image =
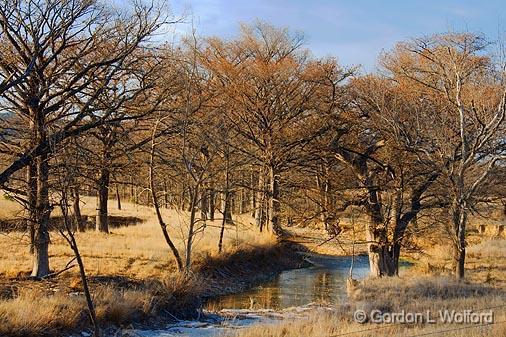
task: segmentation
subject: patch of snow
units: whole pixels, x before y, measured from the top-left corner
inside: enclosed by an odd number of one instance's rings
[[[174,336],[183,337],[211,337],[218,336],[236,329],[240,329],[258,324],[264,325],[275,324],[283,320],[294,320],[307,317],[308,312],[315,310],[330,311],[335,310],[331,307],[325,307],[315,303],[311,303],[304,306],[296,307],[292,307],[277,311],[272,309],[260,309],[256,310],[242,309],[221,309],[217,314],[208,313],[207,318],[199,321],[183,321],[173,324],[162,330],[129,330],[127,335],[142,337],[170,337]]]

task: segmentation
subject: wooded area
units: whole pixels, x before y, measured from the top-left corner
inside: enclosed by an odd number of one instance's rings
[[[51,274],[50,233],[58,230],[75,252],[85,280],[84,269],[73,233],[92,230],[81,215],[80,198],[97,196],[95,231],[109,233],[108,203],[115,202],[120,210],[124,201],[154,207],[160,227],[160,236],[182,274],[192,269],[192,248],[197,234],[205,232],[210,221],[220,220],[221,235],[215,249],[222,251],[224,232],[239,214],[251,214],[257,231],[272,231],[280,240],[289,237],[291,228],[317,222],[329,232],[325,240],[356,230],[341,221],[353,209],[365,215],[353,225],[365,229],[365,237],[357,240],[366,244],[373,277],[398,275],[401,252],[413,239],[437,234],[450,245],[456,279],[465,277],[466,237],[470,217],[505,200],[506,55],[501,43],[470,32],[452,32],[416,38],[398,43],[395,48],[379,56],[379,70],[372,73],[340,66],[336,58],[316,58],[304,46],[304,36],[260,21],[240,26],[240,34],[232,39],[191,35],[176,45],[156,43],[175,22],[162,7],[137,3],[119,11],[97,1],[81,0],[1,0],[0,5],[0,185],[7,196],[24,206],[22,229],[29,235],[33,259],[32,278],[42,279]],[[167,228],[180,225],[167,222],[161,211],[166,208],[190,212],[188,222],[184,229],[184,249],[177,246]],[[64,221],[55,227],[50,218],[58,210]]]

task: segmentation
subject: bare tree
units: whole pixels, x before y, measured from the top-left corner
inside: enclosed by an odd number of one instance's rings
[[[309,143],[320,136],[328,129],[323,120],[316,117],[321,108],[321,95],[331,95],[332,85],[344,80],[349,74],[338,67],[334,60],[311,60],[307,52],[301,48],[303,39],[299,34],[292,35],[285,29],[277,29],[265,23],[258,23],[250,26],[246,25],[242,26],[242,36],[235,41],[227,42],[215,39],[208,40],[200,55],[203,66],[211,72],[216,79],[212,83],[216,91],[220,93],[219,99],[231,125],[238,134],[238,139],[234,146],[256,165],[258,174],[257,219],[259,227],[263,229],[263,220],[266,219],[270,228],[278,235],[282,235],[281,219],[282,177],[283,173],[300,161],[300,151]]]
[[[50,156],[62,141],[108,122],[114,122],[119,120],[111,116],[114,109],[136,97],[141,86],[136,81],[129,81],[127,86],[117,88],[120,99],[112,106],[105,110],[96,108],[96,104],[103,93],[117,78],[125,76],[136,62],[136,52],[144,41],[160,26],[160,13],[153,7],[135,6],[128,18],[120,13],[115,13],[98,2],[81,0],[51,1],[30,0],[14,1],[5,0],[0,5],[0,12],[2,43],[0,50],[0,77],[9,78],[13,73],[18,78],[30,68],[24,80],[4,91],[1,100],[4,111],[17,115],[24,123],[24,128],[16,131],[17,138],[10,137],[8,142],[3,142],[3,153],[10,155],[9,161],[0,174],[0,184],[5,185],[12,174],[27,166],[31,166],[28,173],[31,193],[35,196],[34,210],[35,235],[33,277],[40,277],[49,274],[48,246],[49,242],[48,225],[51,209],[49,205],[49,164]]]
[[[480,36],[468,33],[449,33],[414,40],[410,42],[399,44],[391,54],[386,56],[384,64],[399,84],[419,91],[417,104],[421,107],[416,111],[418,138],[410,138],[410,133],[403,134],[410,149],[422,160],[437,168],[445,179],[445,185],[450,196],[449,211],[452,225],[451,236],[454,248],[455,276],[460,279],[464,278],[466,239],[466,228],[469,213],[481,200],[477,193],[486,182],[490,173],[498,162],[505,159],[505,150],[502,138],[502,133],[506,111],[506,90],[503,79],[504,73],[501,66],[494,66],[493,59],[486,54],[489,43]]]
[[[156,120],[153,130],[151,144],[150,156],[149,165],[149,174],[150,190],[152,198],[153,206],[154,206],[158,221],[162,231],[164,238],[175,258],[179,271],[183,271],[183,263],[177,248],[170,237],[167,229],[167,225],[164,221],[160,209],[160,205],[158,199],[158,192],[155,179],[155,173],[156,169],[155,164],[155,154],[157,143],[157,134],[160,120]]]

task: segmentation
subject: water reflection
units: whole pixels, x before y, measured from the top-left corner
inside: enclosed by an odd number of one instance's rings
[[[211,310],[232,309],[281,309],[296,306],[301,306],[314,302],[324,304],[337,304],[346,297],[346,282],[352,257],[321,257],[310,258],[319,265],[307,268],[285,271],[273,280],[245,292],[226,296],[210,301],[207,305],[207,309]],[[354,278],[364,278],[369,271],[368,257],[364,256],[357,256],[354,263]]]

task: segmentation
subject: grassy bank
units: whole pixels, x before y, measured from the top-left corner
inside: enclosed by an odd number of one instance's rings
[[[484,241],[469,247],[467,277],[469,281],[459,282],[450,276],[449,260],[443,247],[434,247],[426,252],[425,256],[412,268],[404,272],[400,277],[380,279],[367,279],[360,283],[351,291],[352,295],[349,301],[331,310],[316,310],[308,315],[307,319],[294,321],[288,320],[276,325],[264,325],[251,327],[231,334],[236,337],[329,336],[363,336],[367,337],[398,336],[428,336],[436,335],[456,337],[506,336],[506,239],[497,239]],[[478,324],[449,324],[440,321],[440,310],[462,312],[469,310],[479,313],[493,312],[494,324],[482,326]],[[421,313],[426,316],[429,311],[431,317],[437,321],[433,325],[423,321],[416,324],[400,324],[377,323],[371,321],[370,315],[373,310],[383,313]],[[355,321],[353,315],[356,310],[363,310],[370,318],[362,324]]]
[[[126,226],[110,229],[110,234],[98,233],[92,230],[75,235],[89,275],[118,276],[125,276],[142,279],[163,277],[177,268],[169,248],[165,242],[153,209],[149,207],[123,202],[122,209],[118,210],[112,200],[109,204],[109,215],[114,218],[131,218],[138,219],[142,222],[134,226]],[[11,231],[0,234],[0,275],[4,278],[14,278],[26,276],[31,271],[32,259],[29,250],[29,238],[27,233],[22,231]],[[241,245],[254,246],[263,246],[275,243],[275,238],[268,232],[259,233],[251,223],[252,219],[247,214],[233,218],[238,226],[227,225],[224,238],[224,251],[232,251]],[[194,259],[196,263],[204,256],[217,253],[221,220],[208,221],[208,226],[196,236],[193,246]],[[184,247],[184,241],[188,226],[189,213],[170,209],[162,209],[164,220],[168,225],[169,232],[178,249],[182,252]],[[50,235],[51,243],[49,247],[50,266],[54,271],[62,270],[74,256],[66,241],[54,230]],[[14,202],[3,199],[0,203],[1,216],[21,219],[25,216],[19,206]],[[96,202],[95,198],[83,198],[82,213],[91,219],[95,214]],[[51,215],[58,216],[58,208]]]
[[[161,326],[177,317],[195,317],[206,299],[243,290],[271,278],[283,270],[300,266],[302,262],[296,251],[308,248],[320,253],[347,254],[351,251],[349,233],[322,246],[323,230],[291,228],[295,236],[304,246],[290,242],[277,242],[269,232],[259,233],[252,224],[253,220],[247,215],[235,217],[237,226],[228,226],[225,232],[224,252],[217,253],[220,221],[208,222],[207,228],[197,236],[194,246],[192,273],[183,277],[176,270],[176,265],[164,240],[152,209],[137,205],[124,203],[122,211],[110,207],[110,215],[114,218],[141,220],[136,226],[114,227],[108,235],[90,231],[76,235],[88,274],[99,322],[114,334],[118,328],[135,323],[139,328]],[[302,321],[287,321],[278,325],[253,327],[234,333],[242,337],[265,336],[333,336],[345,334],[376,337],[393,335],[408,336],[463,327],[459,325],[436,324],[390,325],[371,323],[359,324],[352,319],[354,310],[390,312],[406,311],[425,312],[429,310],[436,312],[442,308],[454,310],[475,310],[506,304],[506,239],[489,240],[489,235],[472,232],[468,238],[467,283],[458,283],[451,278],[451,264],[448,246],[424,242],[426,249],[409,252],[409,258],[416,263],[398,278],[365,281],[357,286],[350,301],[330,311],[315,311]],[[40,336],[87,329],[89,324],[82,287],[75,267],[53,278],[41,281],[28,279],[31,263],[26,233],[11,230],[0,234],[0,336]],[[63,269],[74,255],[58,233],[52,231],[50,250],[51,268],[56,271]],[[186,212],[164,209],[163,214],[175,243],[181,251],[188,217]],[[445,332],[444,336],[504,336],[504,323],[485,327]],[[13,202],[2,200],[1,205],[3,219],[23,216],[22,211]],[[95,200],[84,197],[83,213],[91,217],[94,212]],[[505,321],[505,307],[496,308],[495,321]],[[357,245],[356,251],[362,252],[364,247]]]
[[[242,330],[232,335],[239,337],[272,337],[291,336],[295,337],[316,336],[358,336],[363,337],[396,336],[413,336],[437,335],[457,337],[496,336],[506,336],[506,331],[504,305],[506,298],[504,291],[481,285],[463,285],[446,278],[430,278],[421,278],[407,282],[403,279],[385,281],[381,280],[370,281],[362,290],[361,294],[351,304],[342,306],[331,311],[325,310],[315,311],[309,315],[307,319],[294,321],[289,320],[277,325],[262,325]],[[483,312],[487,312],[494,307],[494,320],[497,324],[486,326],[479,326],[475,324],[444,324],[440,322],[436,324],[418,324],[358,323],[353,320],[353,313],[359,309],[369,314],[374,308],[382,313],[410,312],[426,314],[429,309],[431,316],[438,321],[439,310],[449,309],[459,312],[470,309]]]
[[[132,323],[154,327],[171,321],[175,318],[194,318],[207,298],[240,291],[273,277],[284,269],[301,267],[302,261],[295,252],[301,247],[287,242],[282,242],[274,245],[252,247],[246,246],[219,256],[208,255],[199,260],[192,275],[186,276],[174,274],[158,279],[135,279],[122,276],[90,276],[91,290],[93,294],[98,319],[102,326],[114,330],[121,326]],[[79,279],[74,275],[69,273],[56,279],[43,281],[11,280],[9,288],[3,286],[0,307],[0,336],[51,336],[60,332],[87,328],[89,321]]]
[[[119,327],[133,323],[153,327],[181,317],[194,317],[205,300],[210,297],[240,291],[272,277],[283,270],[300,266],[302,261],[296,251],[303,247],[286,242],[277,242],[270,233],[260,233],[252,228],[248,216],[236,217],[237,226],[226,228],[224,242],[224,252],[217,253],[220,221],[210,222],[204,232],[199,234],[195,241],[192,274],[183,276],[177,272],[175,263],[165,243],[152,209],[137,205],[124,203],[121,211],[110,207],[111,216],[141,219],[138,225],[113,228],[108,235],[91,231],[76,234],[77,239],[89,277],[90,285],[100,325],[113,331]],[[68,331],[87,329],[89,322],[81,284],[76,267],[55,277],[41,281],[29,280],[31,257],[28,250],[28,237],[22,231],[9,231],[0,235],[0,324],[0,336],[53,336]],[[62,270],[73,257],[73,253],[57,232],[51,232],[50,261],[53,271]],[[183,236],[187,223],[187,213],[170,210],[163,210],[171,234],[179,248],[183,247]],[[22,212],[13,202],[2,200],[4,219],[23,216]],[[84,198],[83,213],[92,217],[95,204],[93,199]]]

